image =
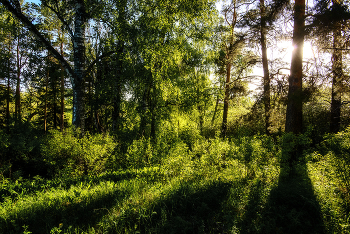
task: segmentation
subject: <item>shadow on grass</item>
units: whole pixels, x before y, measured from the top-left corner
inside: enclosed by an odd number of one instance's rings
[[[222,233],[226,228],[224,207],[229,195],[229,192],[232,187],[232,183],[218,181],[203,185],[199,185],[198,181],[191,181],[183,184],[167,194],[162,196],[147,207],[146,214],[141,215],[129,212],[121,219],[124,221],[119,220],[118,225],[109,228],[108,233],[165,233],[169,234],[176,233]]]
[[[0,217],[0,227],[1,233],[22,233],[24,224],[28,229],[34,233],[50,233],[51,229],[59,226],[64,233],[71,227],[83,230],[96,226],[103,216],[108,215],[108,209],[114,206],[117,202],[122,200],[130,195],[130,191],[129,191],[115,189],[108,193],[101,195],[95,194],[97,195],[87,201],[81,200],[69,202],[69,201],[56,202],[53,200],[51,206],[43,206],[39,204],[35,207],[31,207],[30,210],[22,210],[9,217],[8,221]]]
[[[68,190],[72,186],[91,185],[98,184],[103,181],[108,181],[119,182],[119,181],[135,179],[139,175],[138,171],[134,170],[127,170],[123,171],[110,172],[100,176],[82,176],[73,178],[71,177],[58,177],[53,180],[44,179],[40,178],[26,179],[17,183],[13,181],[8,185],[3,188],[0,187],[0,203],[5,201],[5,197],[11,197],[11,199],[15,199],[18,194],[28,195],[54,188],[58,188]],[[142,174],[146,179],[151,182],[158,178],[158,177],[163,176],[154,173],[149,176],[148,177],[147,172]],[[151,176],[151,179],[147,178]]]
[[[249,203],[246,210],[245,216],[240,226],[241,233],[285,233],[297,234],[308,233],[306,234],[315,233],[320,234],[325,233],[325,229],[320,206],[315,196],[311,181],[308,175],[306,163],[295,164],[293,172],[290,172],[288,166],[281,165],[281,170],[277,186],[271,190],[269,197],[266,204],[262,205],[259,192],[263,184],[257,184],[255,189],[249,194]]]

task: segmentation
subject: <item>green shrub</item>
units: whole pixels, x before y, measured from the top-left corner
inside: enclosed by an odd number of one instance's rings
[[[200,131],[194,123],[188,123],[179,130],[179,137],[182,142],[186,143],[186,144],[191,151],[193,146],[196,142],[196,141],[203,138],[200,133]]]
[[[163,159],[162,167],[165,173],[168,177],[172,177],[181,175],[184,176],[188,175],[192,173],[193,164],[191,158],[192,154],[190,153],[186,144],[182,142],[179,142],[171,148],[167,157]]]
[[[238,147],[235,151],[235,157],[245,165],[247,174],[254,176],[255,172],[260,170],[268,164],[272,158],[278,154],[278,148],[274,146],[272,138],[263,134],[262,136],[246,137],[240,138],[236,143]]]
[[[138,140],[134,140],[132,144],[129,147],[126,156],[126,166],[130,168],[140,168],[151,165],[155,163],[159,163],[159,161],[154,159],[154,151],[150,139],[148,139],[142,138]]]
[[[346,191],[344,191],[347,197],[348,202],[350,207],[350,126],[344,131],[334,135],[327,135],[323,147],[329,150],[326,156],[330,157],[330,162],[332,162],[338,176],[341,182],[341,187]]]
[[[40,174],[45,174],[46,172],[40,156],[40,147],[42,139],[40,132],[32,127],[30,123],[22,123],[15,127],[11,128],[10,134],[6,134],[5,132],[0,132],[0,173],[8,177],[11,177],[15,175],[26,176]]]
[[[46,138],[46,142],[42,144],[41,151],[43,158],[48,167],[49,175],[53,176],[61,174],[73,175],[92,174],[97,174],[102,172],[113,162],[113,156],[112,154],[115,144],[110,136],[101,134],[91,135],[86,132],[85,136],[80,138],[75,136],[75,133],[71,130],[67,130],[62,133],[53,129]]]
[[[303,152],[307,150],[311,143],[312,142],[308,132],[304,134],[302,134],[296,135],[292,133],[285,133],[280,139],[280,143],[282,151],[280,157],[280,161],[282,164],[285,163],[297,162],[304,161],[304,157]]]
[[[228,142],[229,141],[223,141],[221,138],[217,137],[216,138],[212,140],[207,143],[203,143],[204,149],[206,148],[207,153],[203,152],[201,159],[203,166],[216,166],[218,169],[222,167],[225,167],[226,161],[227,156],[230,150],[230,146]]]

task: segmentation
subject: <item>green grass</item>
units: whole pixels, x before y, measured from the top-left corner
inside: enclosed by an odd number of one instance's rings
[[[287,166],[281,163],[282,151],[280,146],[264,138],[254,137],[229,142],[218,139],[194,143],[192,152],[182,144],[174,144],[164,159],[159,163],[143,167],[113,171],[109,170],[99,175],[91,175],[71,177],[56,177],[50,180],[38,177],[28,179],[18,178],[14,180],[3,178],[0,183],[0,233],[220,233],[349,233],[349,219],[348,192],[336,171],[334,161],[329,153],[322,154],[310,150],[304,154],[306,159],[295,165],[295,172],[291,175]]]

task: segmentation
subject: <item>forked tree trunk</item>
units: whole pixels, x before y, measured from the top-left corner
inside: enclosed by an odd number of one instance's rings
[[[286,120],[285,128],[286,132],[292,132],[298,134],[302,132],[302,103],[303,99],[302,94],[302,81],[303,73],[302,68],[303,50],[303,46],[305,30],[305,0],[296,0],[294,8],[294,19],[293,42],[294,49],[293,51],[291,65],[291,73],[289,79],[289,86],[287,107]]]

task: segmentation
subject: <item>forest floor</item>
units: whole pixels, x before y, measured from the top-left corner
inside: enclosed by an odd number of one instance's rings
[[[59,177],[49,180],[38,176],[28,179],[21,178],[0,180],[0,233],[152,233],[350,233],[348,202],[348,193],[335,176],[329,156],[311,155],[305,162],[296,164],[292,172],[273,155],[258,161],[252,161],[248,164],[233,158],[219,161],[199,159],[178,157],[169,158],[165,163],[141,168],[106,172],[100,175],[75,177]]]

